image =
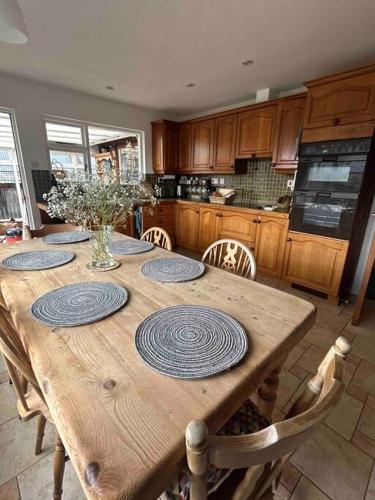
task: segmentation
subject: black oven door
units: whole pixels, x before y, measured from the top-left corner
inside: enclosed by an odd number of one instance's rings
[[[356,155],[356,156],[326,157],[313,157],[300,159],[298,166],[295,189],[299,190],[355,193],[359,193],[365,168],[366,162],[363,156]]]
[[[351,235],[358,195],[350,193],[302,192],[295,190],[291,215],[290,230],[340,239],[349,240]]]

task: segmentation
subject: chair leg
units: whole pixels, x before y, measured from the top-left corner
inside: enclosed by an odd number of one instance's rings
[[[55,450],[54,459],[54,487],[53,500],[60,500],[62,496],[62,486],[64,473],[65,463],[65,448],[57,431],[56,434]]]
[[[41,453],[44,434],[46,423],[46,419],[43,415],[39,415],[37,423],[37,433],[35,449],[35,455],[39,455]]]

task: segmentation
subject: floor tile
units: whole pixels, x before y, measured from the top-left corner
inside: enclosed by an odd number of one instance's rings
[[[350,384],[346,389],[346,391],[348,394],[362,402],[365,402],[368,396],[368,394],[367,392],[352,384]]]
[[[297,365],[295,365],[288,371],[302,380],[303,380],[307,377],[311,377],[311,373],[306,370],[303,368]]]
[[[6,370],[6,368],[3,356],[4,355],[0,354],[0,373],[5,372]]]
[[[358,326],[354,326],[349,322],[345,329],[349,331],[353,334],[357,336],[362,336],[374,341],[375,343],[375,322],[373,319],[372,321],[366,320],[362,320]]]
[[[367,392],[375,396],[375,364],[373,364],[363,360],[360,364],[355,373],[352,382],[352,384]]]
[[[13,386],[7,383],[5,383],[0,385],[0,425],[17,416],[18,416],[18,412],[16,404],[17,404],[17,399],[15,391]]]
[[[355,355],[351,352],[347,355],[346,359],[348,362],[356,366],[358,366],[361,360],[361,358]],[[344,331],[345,333],[345,330]]]
[[[350,441],[355,431],[358,422],[361,416],[361,414],[364,404],[348,394],[344,393],[338,405],[328,417],[325,421],[326,425],[335,431],[341,436]]]
[[[373,462],[371,458],[324,425],[320,425],[315,432],[295,453],[291,459],[291,463],[296,467],[326,494],[333,499],[342,500],[349,500],[360,499],[364,497],[371,471]]]
[[[280,483],[274,496],[273,500],[289,500],[290,498],[291,493],[286,489],[282,483]]]
[[[339,335],[331,330],[316,324],[310,330],[304,338],[307,341],[311,344],[324,349],[328,351],[332,345],[334,345]]]
[[[298,344],[298,346],[302,348],[303,350],[307,350],[310,346],[310,345],[306,340],[305,338],[301,340]]]
[[[365,434],[373,440],[375,441],[375,399],[373,396],[369,395],[364,407],[361,417],[358,424],[358,430]]]
[[[297,365],[303,368],[311,373],[315,374],[319,366],[327,351],[326,349],[323,349],[313,345],[311,345],[300,359],[297,361]]]
[[[366,495],[365,500],[375,500],[375,463],[374,465],[368,487]]]
[[[20,500],[21,497],[20,497],[16,478],[13,478],[7,482],[0,487],[0,500]]]
[[[358,448],[366,453],[366,454],[375,459],[375,441],[370,438],[367,434],[365,434],[357,429],[354,434],[353,438],[352,439],[352,443]]]
[[[375,362],[375,342],[374,340],[364,336],[358,335],[355,339],[352,344],[352,353],[357,356],[369,362]],[[375,327],[374,329],[374,336],[375,334]]]
[[[18,482],[22,500],[36,500],[52,498],[53,488],[53,454],[50,454],[18,476]],[[85,500],[86,497],[82,489],[73,467],[69,460],[65,467],[63,485],[63,494],[62,496],[64,500]]]
[[[7,383],[9,382],[9,376],[8,372],[3,372],[1,373],[0,374],[0,384]]]
[[[294,490],[301,476],[301,472],[296,469],[293,465],[288,462],[285,466],[281,475],[280,482],[291,492]]]
[[[54,426],[47,423],[46,432],[44,438],[42,455],[37,456],[34,454],[36,433],[36,419],[32,419],[27,422],[23,422],[17,417],[4,424],[0,428],[0,486],[11,478],[19,474],[39,460],[53,449],[54,435]]]
[[[284,363],[283,368],[287,370],[291,370],[290,369],[298,360],[304,353],[306,351],[297,345],[292,349]]]
[[[282,370],[280,374],[280,380],[279,387],[277,392],[277,396],[276,407],[281,410],[284,406],[301,384],[301,380],[286,370]]]
[[[329,500],[329,497],[320,490],[310,481],[303,475],[298,483],[298,484],[291,497],[290,496],[291,500]]]
[[[318,308],[317,313],[316,320],[316,324],[320,326],[324,327],[338,334],[345,328],[349,321],[348,317],[339,314],[340,310],[336,310],[336,306],[333,306],[328,303],[323,302],[317,304],[312,298],[312,302],[316,304]]]

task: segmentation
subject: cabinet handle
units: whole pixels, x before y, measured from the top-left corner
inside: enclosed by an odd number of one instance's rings
[[[220,213],[216,214],[217,217],[221,217],[224,216]]]
[[[209,169],[211,169],[211,170],[215,168],[211,165],[210,167],[209,165]]]
[[[256,156],[256,153],[252,153],[251,156],[253,158],[257,157]]]
[[[292,241],[292,239],[293,238],[289,237],[288,236],[287,241]]]
[[[233,169],[234,169],[234,165],[230,165],[230,168]]]
[[[196,211],[196,214],[199,214],[199,211]]]
[[[254,248],[256,247],[252,246],[248,248],[251,248],[249,249],[253,251],[254,250],[256,249]]]
[[[253,219],[252,221],[253,223],[257,223],[257,219]]]
[[[340,123],[340,119],[338,118],[334,118],[332,122],[334,126],[335,125],[338,125]]]

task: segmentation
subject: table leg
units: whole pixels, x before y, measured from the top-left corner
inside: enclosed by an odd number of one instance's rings
[[[276,403],[277,391],[279,384],[279,374],[281,370],[281,366],[274,369],[265,379],[262,385],[259,387],[257,392],[258,396],[258,404],[259,408],[264,415],[272,422],[272,415],[275,404]]]

